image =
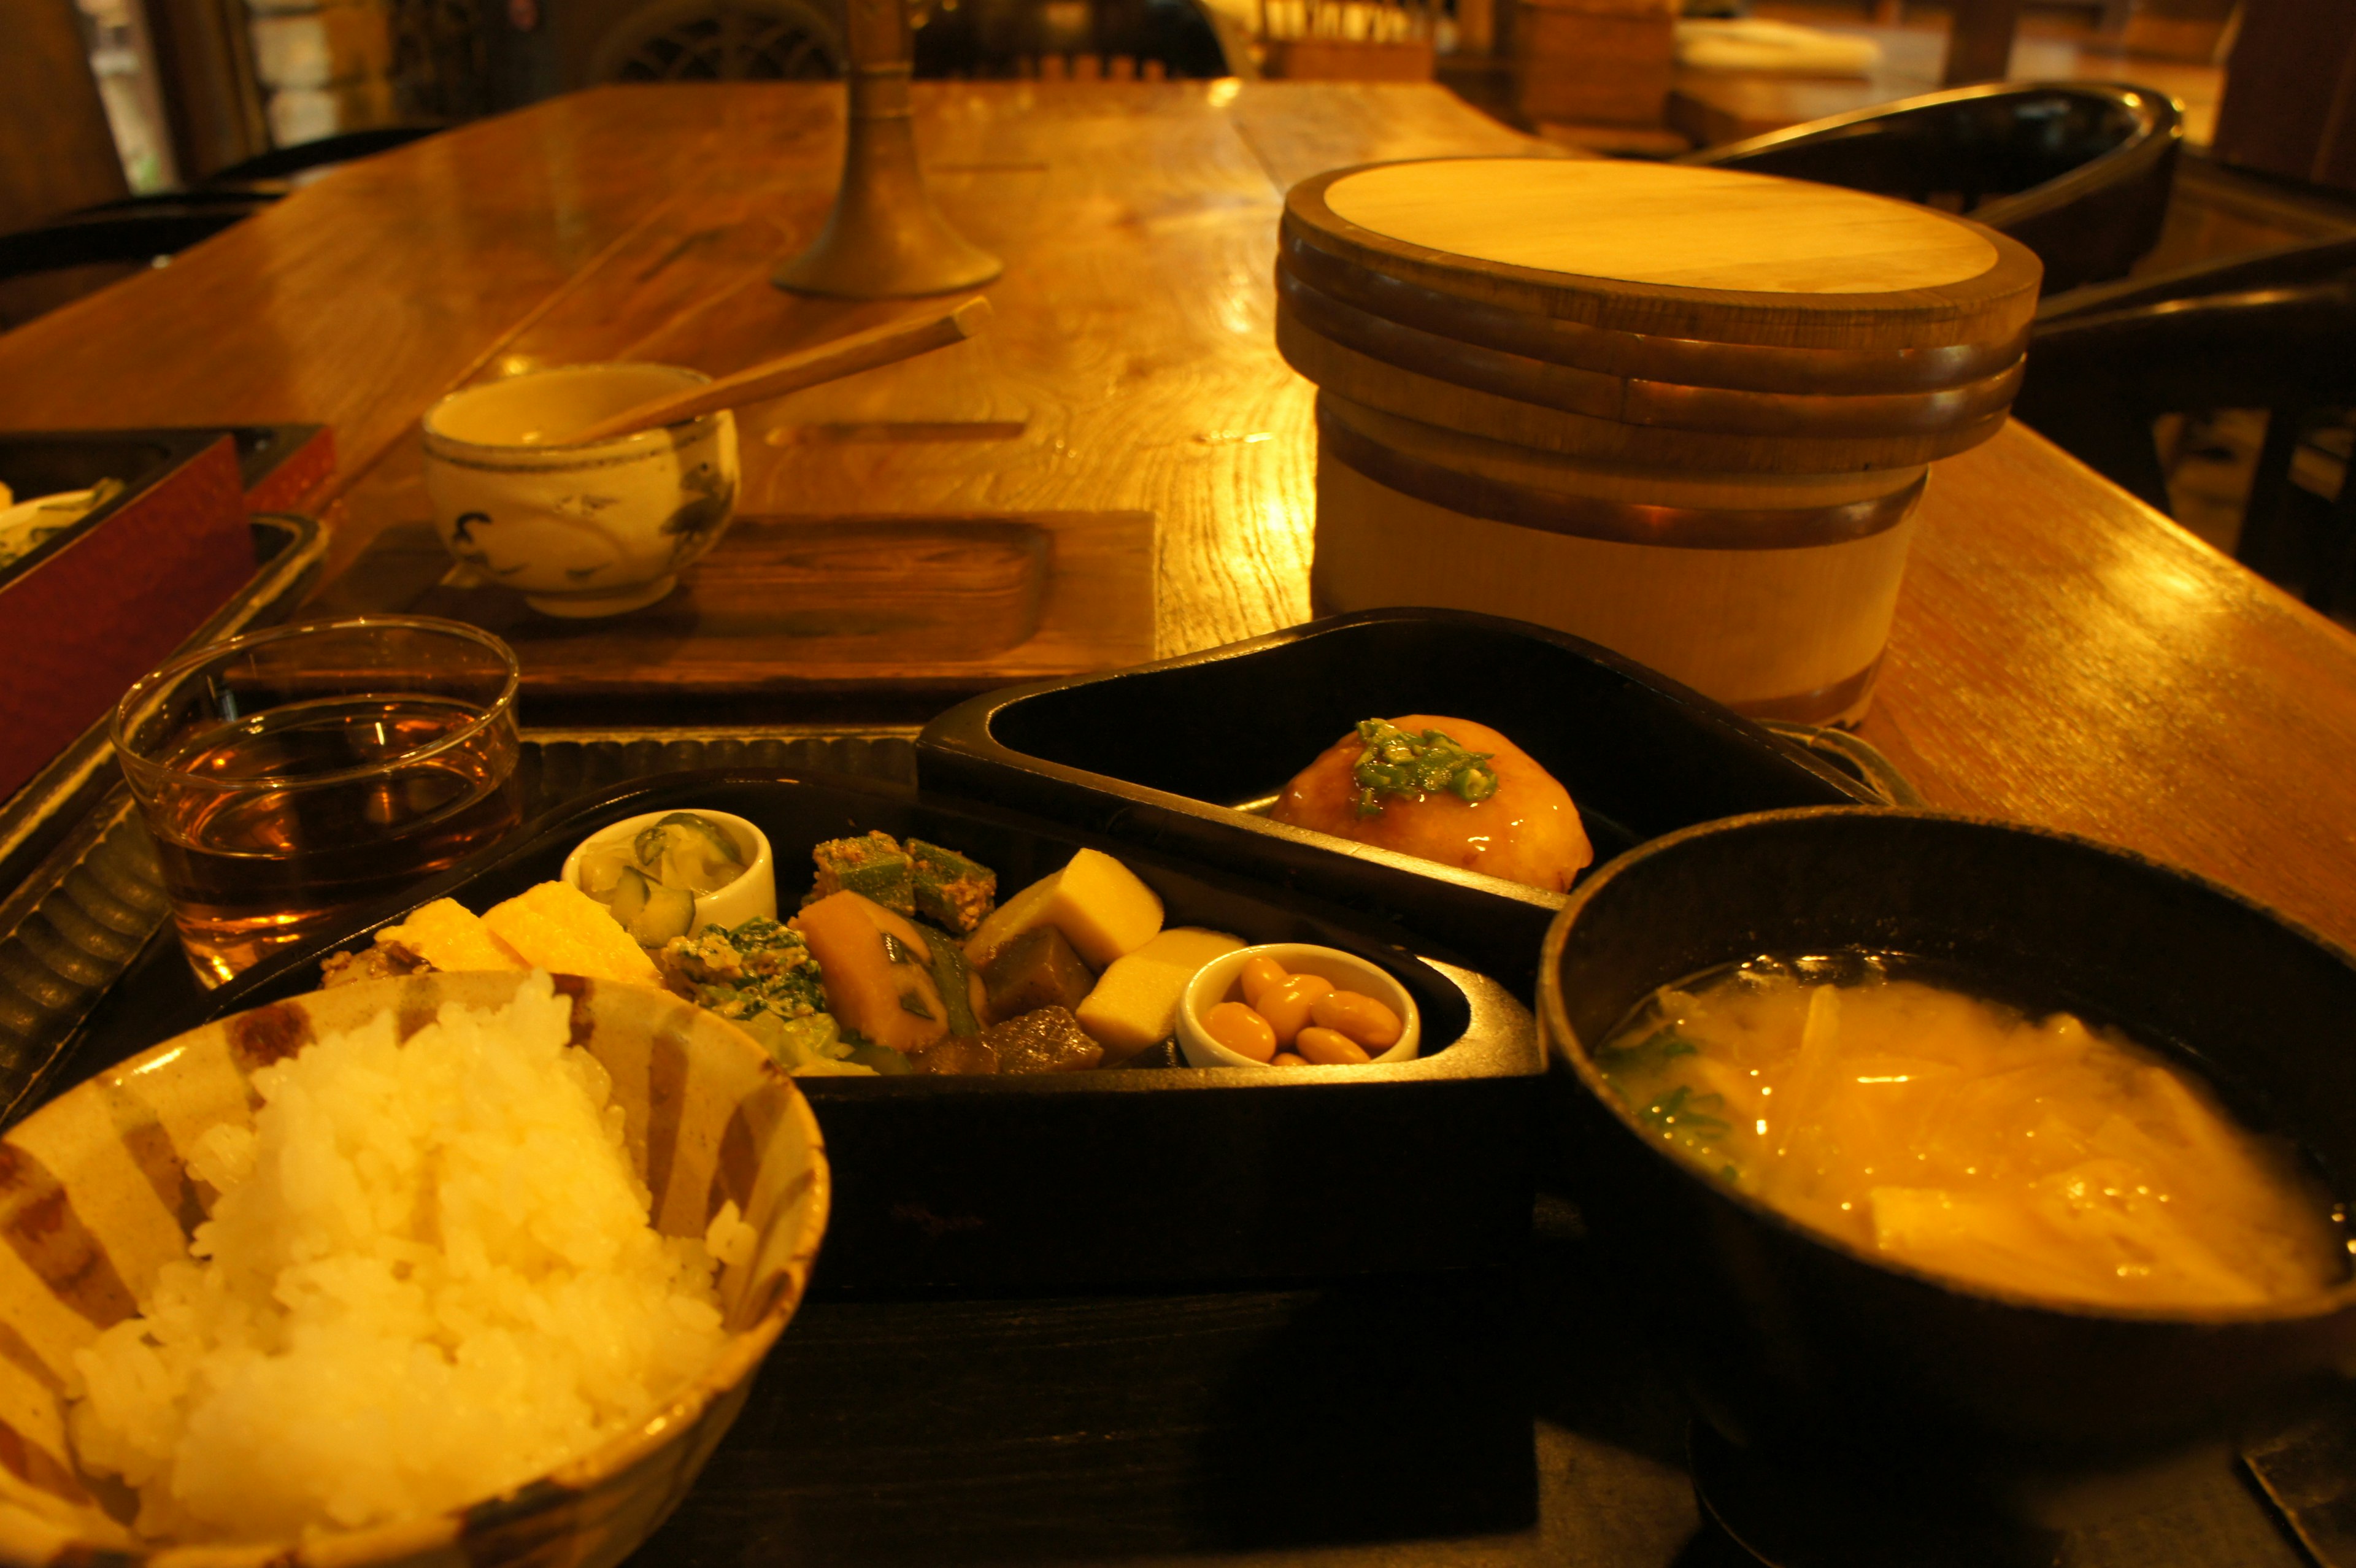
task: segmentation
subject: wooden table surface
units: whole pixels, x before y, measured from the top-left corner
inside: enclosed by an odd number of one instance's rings
[[[1314,1562],[1705,1562],[1679,1463],[1676,1408],[1611,1348],[1560,1349],[1587,1331],[1574,1238],[1547,1243],[1522,1280],[1427,1303],[1410,1287],[1087,1304],[814,1308],[783,1349],[740,1434],[664,1541],[694,1561],[1078,1561],[1215,1552]],[[964,233],[1007,258],[992,332],[974,343],[748,414],[746,507],[786,514],[1141,509],[1159,518],[1155,647],[1165,655],[1256,635],[1307,617],[1314,452],[1310,392],[1271,346],[1273,238],[1283,189],[1310,172],[1358,161],[1451,152],[1546,152],[1430,87],[1226,83],[948,83],[919,87],[919,134],[941,205]],[[430,401],[470,379],[540,365],[634,355],[727,371],[897,309],[801,301],[770,288],[766,270],[816,231],[840,157],[840,90],[803,85],[605,89],[460,130],[341,172],[156,271],[0,337],[0,429],[326,421],[342,450],[337,567],[424,513],[412,432]],[[1863,728],[1938,805],[2064,827],[2133,847],[2237,885],[2344,943],[2356,944],[2356,642],[2018,426],[1933,474],[1876,708]],[[1538,1445],[1509,1449],[1485,1491],[1456,1463],[1454,1508],[1387,1484],[1321,1491],[1350,1413],[1289,1412],[1297,1430],[1205,1405],[1370,1311],[1445,1338],[1511,1319],[1513,1354],[1536,1357]],[[1241,1473],[1268,1506],[1247,1519],[1207,1502]],[[2083,1560],[2156,1561],[2130,1534]],[[1417,1375],[1494,1380],[1479,1357]],[[1206,1454],[1220,1435],[1249,1430],[1260,1447]],[[1355,1519],[1317,1512],[1339,1495],[1371,1511]],[[2201,1561],[2263,1561],[2230,1540]],[[351,604],[382,587],[360,581],[331,590]],[[1451,1407],[1492,1438],[1480,1402]]]
[[[942,206],[967,234],[1007,258],[991,332],[971,344],[752,411],[744,420],[747,511],[1143,510],[1159,517],[1156,649],[1165,655],[1253,635],[1307,617],[1314,452],[1310,390],[1272,347],[1272,235],[1283,189],[1319,168],[1401,155],[1545,150],[1430,87],[1400,85],[1041,83],[923,85],[918,132]],[[755,86],[604,89],[468,127],[345,170],[158,270],[0,337],[0,428],[321,421],[337,427],[343,500],[332,574],[382,528],[423,517],[412,430],[433,399],[477,376],[630,354],[725,371],[905,307],[800,300],[766,284],[767,267],[811,236],[827,206],[841,145],[839,89]],[[1864,727],[1940,805],[2055,826],[2129,845],[2242,887],[2343,942],[2356,944],[2356,642],[2018,426],[1933,473],[1877,707]]]

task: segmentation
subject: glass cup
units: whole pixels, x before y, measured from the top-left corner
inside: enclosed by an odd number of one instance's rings
[[[199,979],[215,987],[272,954],[322,934],[344,912],[400,891],[509,833],[521,819],[514,706],[519,674],[514,653],[496,636],[456,622],[388,614],[300,624],[245,635],[185,655],[134,683],[117,707],[111,733],[118,758],[155,844],[178,934]]]

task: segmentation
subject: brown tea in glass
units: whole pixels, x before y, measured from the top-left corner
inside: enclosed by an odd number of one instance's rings
[[[520,822],[514,654],[495,636],[462,624],[419,617],[371,616],[268,630],[188,654],[135,683],[116,710],[113,743],[156,848],[180,939],[200,978],[215,986],[273,953],[325,933],[346,911],[397,892],[502,837]]]

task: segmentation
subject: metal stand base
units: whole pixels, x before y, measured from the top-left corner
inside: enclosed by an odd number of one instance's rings
[[[851,75],[848,138],[841,184],[825,227],[810,248],[777,267],[771,279],[777,287],[794,292],[849,299],[879,299],[939,294],[979,285],[999,275],[1004,263],[959,237],[940,215],[924,185],[916,153],[909,100],[909,66],[905,60],[882,66],[855,65]]]

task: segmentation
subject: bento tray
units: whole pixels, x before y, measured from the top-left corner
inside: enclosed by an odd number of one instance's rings
[[[61,816],[55,839],[11,891],[0,891],[0,1125],[15,1120],[57,1085],[81,1021],[121,986],[115,1007],[134,1015],[145,1007],[184,1007],[203,995],[163,924],[167,912],[154,848],[102,745],[95,804]],[[914,781],[913,749],[904,733],[819,734],[785,728],[767,732],[726,735],[675,731],[525,731],[519,768],[528,817],[627,779],[702,766],[755,766],[784,771],[813,767],[907,783]]]
[[[323,954],[353,946],[432,898],[453,896],[477,911],[557,875],[570,848],[607,823],[647,811],[701,807],[735,813],[763,827],[776,853],[779,902],[789,911],[810,880],[808,848],[819,840],[876,829],[948,844],[995,868],[1005,891],[1027,886],[1087,845],[1115,851],[1164,900],[1169,923],[1209,925],[1256,942],[1308,941],[1348,950],[1385,967],[1417,997],[1426,1051],[1414,1061],[1354,1068],[1222,1069],[1151,1066],[1036,1076],[803,1079],[828,1143],[836,1196],[815,1287],[854,1290],[1056,1288],[1335,1275],[1495,1264],[1516,1255],[1526,1236],[1531,1196],[1532,1106],[1543,1063],[1530,1014],[1500,987],[1430,944],[1332,905],[989,806],[837,774],[718,770],[642,780],[600,793],[541,820],[523,836],[362,917],[327,941],[203,994],[173,955],[152,956],[92,1019],[65,1076],[80,1077],[205,1021],[315,988]]]
[[[1521,622],[1462,611],[1382,609],[1317,620],[1268,636],[1117,672],[1011,687],[968,700],[927,723],[916,744],[922,784],[999,803],[1311,892],[1462,950],[1528,997],[1546,927],[1566,900],[1558,894],[1274,822],[1252,810],[1363,718],[1419,712],[1457,716],[1488,724],[1512,739],[1565,785],[1579,808],[1599,864],[1642,841],[1708,819],[1786,805],[1888,804],[1887,791],[1652,670],[1580,638]]]

